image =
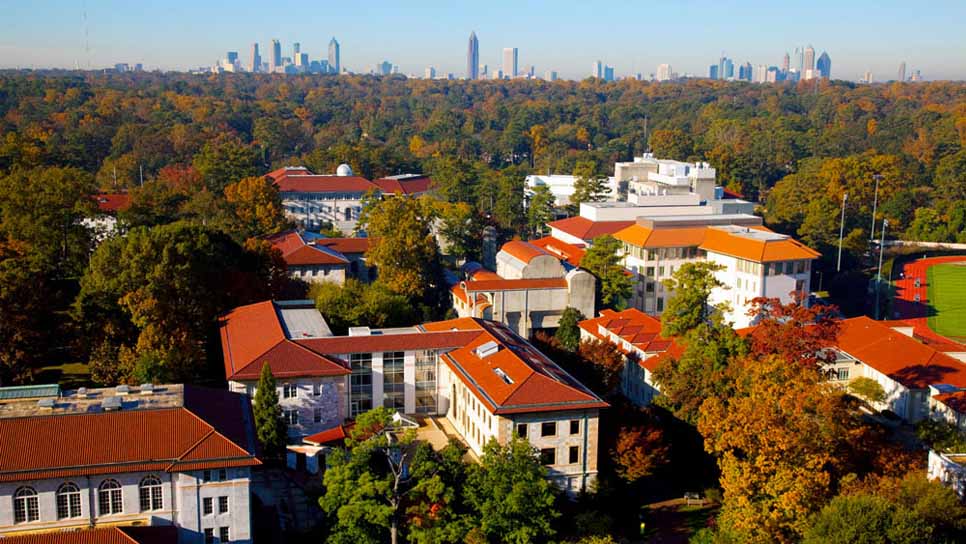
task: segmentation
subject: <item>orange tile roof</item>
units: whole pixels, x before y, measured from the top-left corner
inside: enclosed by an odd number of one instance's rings
[[[348,259],[337,251],[324,247],[320,247],[314,243],[306,243],[303,237],[296,231],[292,230],[266,236],[265,239],[281,252],[284,260],[289,266],[322,265],[343,265],[348,264]]]
[[[843,320],[835,346],[842,351],[910,389],[926,389],[929,385],[948,384],[961,388],[966,388],[966,364],[867,317],[863,316]]]
[[[933,398],[949,407],[951,409],[961,414],[966,414],[966,391],[955,391],[957,392],[945,393],[933,396]]]
[[[373,190],[379,190],[378,186],[366,179],[358,176],[314,175],[300,175],[286,174],[274,180],[281,192],[322,193],[363,193]]]
[[[311,171],[305,167],[283,167],[266,174],[266,177],[274,181],[286,176],[294,174],[297,175],[312,175]]]
[[[707,230],[707,226],[676,228],[666,228],[652,229],[636,223],[617,232],[613,236],[617,239],[638,247],[647,248],[682,247],[697,247],[703,242]]]
[[[236,308],[223,316],[220,321],[220,331],[226,379],[258,379],[263,363],[268,363],[275,377],[320,376],[345,375],[351,372],[343,363],[315,352],[286,338],[273,301],[265,301]]]
[[[372,181],[385,193],[390,194],[415,195],[427,192],[432,188],[432,180],[427,176],[412,176],[400,179],[388,178],[381,178]]]
[[[462,318],[427,324],[423,326],[426,330],[478,330],[476,337],[464,346],[443,355],[443,359],[469,390],[495,414],[504,414],[604,408],[607,404],[525,340],[500,323],[470,318]],[[476,354],[476,348],[490,341],[498,343],[498,351],[482,359]],[[509,379],[505,381],[495,370],[499,370]]]
[[[519,240],[513,240],[506,243],[501,247],[501,251],[505,252],[520,261],[526,263],[530,262],[537,257],[550,255],[545,250],[533,244]]]
[[[787,236],[775,235],[769,238],[753,236],[753,232],[767,231],[767,229],[750,229],[732,226],[722,227],[711,226],[707,228],[704,241],[699,247],[705,250],[740,258],[755,262],[765,262],[814,259],[820,256],[818,252]]]
[[[0,418],[0,482],[145,471],[174,472],[189,470],[191,465],[202,463],[216,467],[239,466],[254,466],[261,463],[255,458],[255,444],[251,423],[251,404],[246,396],[222,390],[203,390],[185,384],[182,405],[178,407],[127,409],[118,411],[57,414],[25,417]],[[213,409],[202,406],[209,401],[227,411],[210,421],[201,415]],[[49,447],[56,444],[67,444],[71,447]],[[225,428],[218,425],[227,421],[229,425]],[[233,434],[241,443],[229,439]]]
[[[623,351],[627,353],[623,345],[616,343],[612,337],[600,333],[600,326],[632,345],[638,350],[646,354],[663,354],[673,349],[679,356],[680,352],[674,339],[661,337],[661,324],[659,320],[635,308],[630,308],[620,312],[604,311],[600,317],[584,320],[579,323],[579,327],[589,333],[597,339],[615,344]],[[657,364],[656,357],[652,356],[640,361],[641,366],[653,370]]]
[[[166,526],[145,526],[113,527],[50,532],[8,536],[2,538],[3,544],[178,544],[178,528],[172,524]]]
[[[299,340],[297,343],[306,347],[317,353],[329,355],[336,355],[384,351],[408,351],[453,348],[463,346],[477,333],[470,331],[423,332],[391,334],[378,334],[366,336],[337,336]]]
[[[378,242],[379,238],[353,238],[320,238],[313,241],[314,245],[328,248],[344,255],[365,253],[373,244]]]
[[[466,292],[506,291],[544,289],[565,289],[569,287],[565,278],[524,279],[502,279],[472,280],[463,282]]]
[[[344,444],[344,440],[349,436],[349,431],[351,430],[352,424],[347,425],[341,424],[337,426],[303,438],[303,442],[317,446],[332,443],[336,443],[340,446]]]
[[[91,196],[96,203],[99,211],[105,213],[116,213],[129,207],[131,202],[131,196],[127,193],[99,193]]]
[[[579,267],[582,259],[586,252],[585,249],[549,236],[538,239],[529,241],[534,245],[541,248],[549,253],[575,267]]]
[[[591,241],[597,237],[608,234],[612,234],[635,223],[635,221],[601,221],[595,222],[580,216],[576,216],[547,223],[549,226],[586,241]]]

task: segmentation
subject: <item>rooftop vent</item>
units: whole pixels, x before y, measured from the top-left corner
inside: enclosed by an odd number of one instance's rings
[[[41,408],[49,409],[53,409],[55,405],[55,399],[51,398],[45,398],[39,400],[37,405]]]
[[[106,411],[111,411],[120,410],[122,406],[121,398],[116,396],[106,397],[102,403],[102,408]]]
[[[477,356],[482,359],[496,353],[499,349],[499,345],[494,341],[489,341],[477,347],[475,351]]]
[[[82,387],[78,389],[76,393],[78,397],[83,398],[87,398],[88,396],[88,391],[86,387]]]
[[[118,395],[125,395],[130,393],[130,387],[127,385],[118,385],[115,389],[115,393]]]
[[[499,368],[495,368],[494,371],[506,384],[512,384],[514,383],[512,379],[501,369]]]
[[[365,325],[361,327],[350,327],[348,332],[350,337],[355,336],[371,336],[371,329]]]
[[[144,383],[139,388],[142,395],[150,395],[154,393],[154,385],[151,383]]]

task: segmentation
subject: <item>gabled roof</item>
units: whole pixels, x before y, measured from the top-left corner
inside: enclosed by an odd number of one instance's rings
[[[506,291],[523,290],[548,289],[568,289],[568,284],[566,278],[546,278],[530,279],[525,278],[521,279],[496,279],[474,280],[462,282],[467,292]]]
[[[359,254],[364,254],[373,244],[378,243],[379,238],[319,238],[314,241],[315,246],[328,248],[344,255]]]
[[[464,345],[478,333],[471,331],[444,331],[440,332],[424,332],[381,334],[376,334],[361,336],[345,336],[318,338],[299,340],[299,344],[308,348],[317,353],[332,355],[386,351],[408,351],[456,348]]]
[[[268,363],[275,377],[348,375],[351,371],[341,362],[315,352],[286,337],[275,305],[271,300],[236,308],[220,318],[220,332],[226,376],[228,380],[251,380],[259,377],[263,364]]]
[[[62,531],[6,536],[2,538],[3,544],[178,544],[178,528],[173,525],[158,525],[156,526],[140,526],[112,527]]]
[[[466,345],[443,355],[443,359],[470,391],[495,414],[504,414],[604,408],[607,404],[525,340],[500,323],[470,318],[461,318],[452,320],[425,324],[423,328],[427,330],[475,330],[480,333]],[[499,348],[482,359],[476,348],[493,341]]]
[[[626,346],[615,342],[614,338],[601,333],[601,327],[645,354],[664,354],[670,350],[679,355],[680,350],[673,339],[661,337],[661,324],[659,320],[635,308],[631,308],[618,312],[607,310],[602,311],[600,317],[584,320],[579,323],[579,327],[601,341],[609,342],[616,345],[625,353],[629,352]],[[640,365],[653,371],[659,360],[652,356],[640,361]]]
[[[835,347],[852,357],[887,376],[909,389],[924,389],[933,384],[948,384],[961,388],[966,388],[966,364],[867,317],[863,316],[843,320]]]
[[[770,232],[766,229],[758,229],[739,226],[729,225],[708,227],[704,240],[699,247],[704,250],[723,254],[759,263],[795,260],[811,260],[821,256],[818,252],[787,236]]]
[[[300,175],[286,174],[275,180],[280,192],[321,193],[363,193],[373,190],[379,190],[378,186],[366,179],[358,176],[318,175]]]
[[[586,251],[585,249],[549,236],[539,239],[530,241],[531,244],[541,248],[556,257],[575,267],[579,267],[582,259]]]
[[[281,178],[290,175],[312,175],[311,171],[305,167],[301,166],[284,166],[265,175],[274,182]]]
[[[613,236],[618,239],[634,246],[644,248],[689,247],[698,247],[704,240],[707,227],[703,226],[676,228],[661,228],[653,229],[635,223],[617,232]]]
[[[587,241],[591,241],[597,237],[608,234],[613,234],[635,223],[633,220],[627,221],[594,221],[580,216],[576,216],[551,222],[547,224],[552,228],[557,229],[577,238]]]
[[[100,212],[114,214],[129,207],[131,202],[131,196],[127,193],[99,193],[90,196],[95,201]]]
[[[329,444],[344,445],[344,441],[349,435],[352,425],[341,424],[337,426],[303,438],[303,442],[309,444],[319,446]]]
[[[289,266],[322,265],[341,265],[348,264],[348,259],[337,251],[325,246],[321,246],[316,243],[306,243],[305,239],[296,231],[291,230],[271,235],[265,237],[273,246],[281,251],[284,260]]]
[[[172,472],[191,470],[195,467],[238,467],[258,465],[252,428],[251,404],[245,396],[223,390],[201,389],[185,384],[180,405],[157,408],[133,408],[116,411],[89,411],[0,418],[0,482],[147,471]],[[71,447],[50,447],[60,443]]]
[[[531,243],[519,240],[512,240],[504,244],[500,250],[520,261],[529,264],[534,258],[542,256],[551,256],[548,252],[541,248]]]
[[[389,194],[416,195],[428,192],[432,186],[432,180],[427,176],[419,175],[408,176],[392,177],[376,179],[372,183],[378,186],[383,193]]]

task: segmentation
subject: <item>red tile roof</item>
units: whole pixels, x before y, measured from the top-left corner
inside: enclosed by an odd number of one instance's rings
[[[585,249],[549,236],[538,239],[529,241],[534,245],[543,249],[549,253],[575,267],[579,267],[582,259],[586,251]]]
[[[307,243],[297,231],[292,230],[270,235],[264,238],[281,251],[284,260],[289,266],[322,265],[343,265],[348,264],[348,259],[343,255],[327,247],[321,247],[313,243]]]
[[[113,527],[63,531],[7,536],[0,539],[5,544],[178,544],[178,528],[172,525],[163,526]]]
[[[605,408],[607,404],[525,340],[500,323],[468,318],[424,324],[425,330],[478,330],[477,336],[466,345],[443,355],[443,359],[469,390],[495,414],[504,414]],[[496,352],[480,359],[475,348],[493,341],[500,347]]]
[[[298,175],[286,174],[275,180],[280,192],[321,193],[363,193],[373,190],[379,190],[378,186],[366,179],[358,176],[312,175]]]
[[[95,201],[100,212],[105,213],[115,213],[128,208],[131,202],[131,196],[127,193],[100,193],[91,196]]]
[[[444,332],[425,332],[390,334],[378,334],[366,336],[345,336],[318,338],[300,340],[296,342],[317,353],[329,355],[335,355],[387,351],[408,351],[453,348],[463,346],[479,333],[471,331],[448,331]]]
[[[576,216],[547,223],[549,226],[581,239],[589,242],[597,237],[608,234],[613,234],[635,223],[635,221],[601,221],[595,222],[580,216]]]
[[[427,176],[411,176],[400,179],[390,178],[382,178],[374,180],[372,183],[378,186],[382,192],[387,194],[418,195],[429,191],[432,186],[432,180]]]
[[[966,391],[955,391],[957,392],[939,394],[934,396],[933,398],[949,407],[951,409],[961,414],[966,414]]]
[[[872,319],[862,316],[843,320],[835,346],[842,351],[910,389],[926,389],[929,385],[948,384],[961,388],[966,388],[966,364]]]
[[[324,238],[313,241],[314,245],[324,247],[338,252],[344,255],[357,254],[364,254],[373,244],[378,243],[379,238]]]
[[[650,354],[663,354],[671,350],[680,355],[680,351],[673,339],[661,337],[661,324],[659,320],[637,309],[632,308],[619,312],[605,310],[600,317],[584,320],[579,323],[579,327],[598,339],[617,345],[624,353],[628,352],[625,346],[617,342],[611,337],[600,332],[601,327],[629,343],[642,353],[650,355],[640,361],[641,366],[653,371],[660,359]],[[640,352],[634,355],[640,356]]]
[[[524,263],[530,263],[534,258],[542,256],[549,256],[548,252],[537,246],[528,242],[518,240],[514,240],[504,244],[501,248],[501,251],[506,253],[518,260]]]
[[[274,182],[288,175],[312,175],[311,171],[305,167],[297,167],[287,166],[275,170],[265,175]]]
[[[704,240],[699,247],[705,250],[762,263],[767,262],[797,260],[811,260],[819,257],[820,253],[789,237],[784,237],[772,239],[761,239],[735,230],[742,229],[749,232],[745,227],[708,227]],[[756,232],[768,229],[749,229]]]
[[[338,445],[343,445],[345,440],[349,435],[352,425],[345,425],[343,424],[303,438],[303,442],[318,446],[334,443]]]
[[[261,464],[255,457],[255,444],[250,425],[252,419],[250,401],[243,395],[221,390],[194,390],[194,386],[185,385],[182,407],[127,409],[116,411],[0,418],[0,482],[146,471],[171,472],[184,471],[199,463],[209,464],[214,467],[253,466]],[[212,407],[199,409],[199,405],[210,401],[225,410],[215,421],[206,420],[200,413],[211,413]],[[216,426],[232,419],[240,421],[223,428]],[[240,443],[230,440],[228,436],[240,438]],[[64,444],[70,447],[49,447],[57,444]],[[246,425],[240,434],[239,425]]]
[[[222,316],[220,326],[221,342],[226,375],[228,380],[251,380],[259,377],[263,364],[268,363],[275,377],[318,376],[346,375],[351,371],[341,362],[312,351],[286,337],[273,301],[264,302],[239,307]]]
[[[525,279],[498,279],[472,280],[463,282],[464,288],[468,292],[504,291],[525,290],[548,289],[568,289],[568,284],[565,278],[559,278]]]

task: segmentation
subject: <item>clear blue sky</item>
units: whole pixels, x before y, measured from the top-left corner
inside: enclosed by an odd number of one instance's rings
[[[706,75],[708,66],[723,52],[738,63],[780,65],[783,53],[810,44],[831,56],[833,78],[857,79],[868,69],[878,81],[894,78],[899,62],[906,60],[909,73],[918,68],[927,79],[966,79],[966,0],[816,0],[809,2],[770,0],[667,0],[552,2],[485,0],[467,1],[373,0],[365,1],[259,0],[0,0],[0,67],[106,67],[118,62],[143,63],[146,68],[183,69],[212,64],[229,50],[237,51],[246,63],[251,42],[258,41],[265,59],[271,38],[281,39],[284,55],[291,56],[291,44],[298,40],[311,58],[324,57],[329,39],[334,36],[341,42],[343,66],[364,73],[375,63],[387,59],[406,73],[422,74],[426,66],[463,76],[467,36],[474,29],[480,40],[480,62],[497,68],[502,47],[518,46],[521,69],[534,64],[539,75],[549,68],[568,78],[586,77],[597,58],[615,67],[617,75],[654,73],[659,63],[670,63],[675,72]]]

